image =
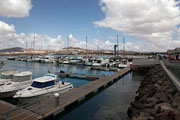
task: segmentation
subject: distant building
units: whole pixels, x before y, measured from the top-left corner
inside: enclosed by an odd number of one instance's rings
[[[169,55],[173,55],[175,52],[175,50],[174,50],[170,49],[172,50],[167,50],[167,54]]]
[[[177,54],[180,54],[180,48],[176,48],[175,50]]]

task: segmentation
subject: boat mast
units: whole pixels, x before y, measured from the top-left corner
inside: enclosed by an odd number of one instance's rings
[[[26,55],[27,53],[27,40],[26,42]]]
[[[123,36],[123,55],[125,59],[125,38]]]
[[[68,52],[67,53],[69,54],[69,34],[67,37],[67,50]]]
[[[118,35],[117,36],[117,50],[116,54],[117,52],[117,56],[118,58],[119,46]]]
[[[86,35],[86,58],[87,56],[87,41],[88,43],[87,39],[88,39]]]
[[[35,53],[35,32],[34,34],[34,42],[33,49],[33,53]]]

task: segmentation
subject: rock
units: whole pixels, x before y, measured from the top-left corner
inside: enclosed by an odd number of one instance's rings
[[[148,98],[146,102],[147,102],[144,106],[147,108],[153,108],[156,104],[158,101],[158,99],[154,97],[150,97],[152,98]]]
[[[164,79],[159,79],[157,82],[157,84],[161,86],[164,81],[162,80]]]
[[[158,103],[169,102],[169,100],[166,94],[162,92],[160,92],[155,95],[155,96],[158,100],[157,104]]]
[[[139,111],[136,109],[132,107],[129,107],[127,113],[129,118],[136,117],[134,116],[139,116]]]
[[[133,117],[132,120],[154,120],[154,118],[150,117],[139,116],[137,117]]]
[[[159,112],[163,112],[168,111],[174,112],[174,110],[170,104],[168,103],[161,103],[156,105],[155,104],[155,109],[159,111]]]
[[[165,111],[161,113],[160,113],[155,116],[155,120],[174,120],[174,115],[172,111]]]
[[[133,107],[140,110],[144,109],[144,105],[141,103],[137,101],[138,102],[133,102],[131,103],[132,107]]]
[[[180,96],[180,92],[176,92],[174,96],[175,97],[176,97]]]
[[[180,110],[178,110],[174,112],[175,120],[180,120]]]
[[[144,78],[141,82],[137,92],[138,93],[136,97],[135,96],[135,101],[131,103],[131,107],[128,108],[128,116],[129,116],[131,120],[180,120],[180,93],[168,78],[163,70],[160,66],[161,65],[156,65],[155,67],[150,69],[147,67],[146,69],[145,67],[142,69],[141,70],[147,71],[148,68],[149,70],[148,71],[144,76]]]
[[[177,108],[178,107],[180,107],[180,95],[179,97],[175,97],[172,102],[173,106]]]

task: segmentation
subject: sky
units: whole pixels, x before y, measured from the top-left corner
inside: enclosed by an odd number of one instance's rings
[[[101,50],[113,50],[113,47],[116,43],[118,34],[119,45],[119,49],[122,50],[123,36],[125,39],[126,50],[144,52],[154,52],[161,51],[159,52],[167,51],[167,49],[175,49],[176,47],[180,47],[180,0],[0,0],[0,49],[15,47],[31,48],[35,45],[35,49],[54,49],[58,50],[67,47],[68,38],[69,42],[68,46],[86,48],[86,35],[88,39],[88,49]]]

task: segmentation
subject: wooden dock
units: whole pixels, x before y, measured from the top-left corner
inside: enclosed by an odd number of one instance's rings
[[[64,73],[58,72],[59,77],[63,77],[74,78],[82,79],[91,80],[95,80],[100,78],[100,76],[92,75],[85,74],[73,73]]]
[[[105,71],[117,71],[118,69],[119,68],[113,67],[108,67],[110,68],[104,67],[97,67],[93,66],[89,68],[92,70],[96,70]]]
[[[130,71],[130,68],[124,68],[126,69],[122,69],[120,72],[116,72],[115,74],[108,75],[100,78],[94,81],[88,83],[79,87],[73,89],[65,93],[59,95],[59,102],[58,106],[57,103],[55,106],[55,98],[57,101],[57,98],[53,97],[48,98],[32,104],[31,105],[27,105],[20,108],[12,107],[12,106],[8,109],[10,110],[2,111],[4,108],[5,110],[7,105],[2,102],[0,102],[0,110],[1,108],[0,115],[1,115],[0,119],[4,119],[3,118],[10,120],[32,120],[43,119],[55,116],[60,113],[64,111],[69,107],[74,104],[78,104],[81,101],[87,98],[91,95],[98,92],[105,88],[112,83],[116,82],[118,80],[123,76]]]

